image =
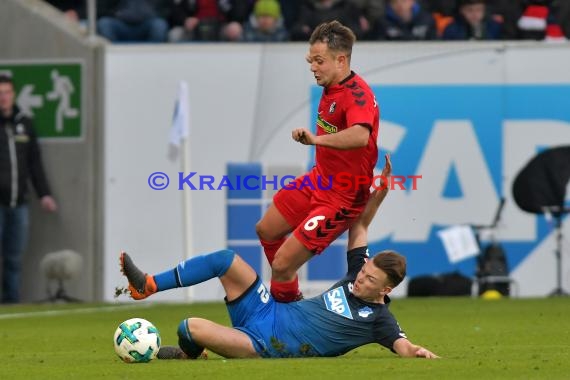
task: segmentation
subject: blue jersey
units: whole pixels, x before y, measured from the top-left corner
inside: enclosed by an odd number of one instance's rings
[[[348,252],[348,271],[345,277],[319,296],[293,303],[279,303],[274,301],[260,279],[242,297],[227,305],[234,327],[249,335],[258,353],[263,357],[339,356],[359,346],[371,343],[378,343],[392,350],[394,342],[398,339],[406,337],[394,317],[388,309],[389,297],[385,296],[385,304],[369,303],[352,295],[352,285],[366,258],[366,248],[359,248]]]

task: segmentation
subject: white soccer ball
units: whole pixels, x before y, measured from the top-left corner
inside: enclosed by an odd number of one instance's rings
[[[131,363],[145,363],[150,361],[156,357],[161,343],[159,331],[151,322],[141,318],[132,318],[121,323],[116,330],[114,336],[114,348],[116,353],[124,362]]]

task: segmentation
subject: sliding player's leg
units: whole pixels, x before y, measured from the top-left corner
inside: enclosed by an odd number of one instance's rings
[[[120,259],[122,272],[128,277],[130,294],[136,299],[143,299],[156,292],[184,286],[191,286],[218,276],[225,291],[228,304],[232,321],[241,320],[245,321],[250,320],[259,306],[265,307],[269,299],[267,291],[261,292],[257,288],[264,287],[253,268],[231,250],[222,250],[209,254],[195,257],[182,262],[172,269],[152,276],[145,273],[136,267],[129,255],[122,251]],[[253,346],[252,339],[244,332],[231,328],[200,318],[190,318],[182,321],[178,327],[179,346],[162,346],[158,354],[158,359],[194,359],[204,355],[204,347],[225,357],[259,357]],[[246,300],[240,304],[242,298]],[[256,289],[252,292],[254,285]]]
[[[175,268],[151,276],[139,269],[127,253],[122,252],[120,258],[121,270],[128,280],[132,298],[138,300],[143,299],[157,292],[175,288],[195,285],[213,278],[218,277],[225,289],[228,299],[232,299],[242,294],[255,282],[257,275],[254,270],[233,251],[226,249],[188,259],[179,263]]]
[[[227,358],[255,358],[260,356],[254,348],[250,337],[245,333],[239,330],[218,324],[208,320],[200,318],[190,318],[182,321],[179,326],[178,331],[178,343],[181,350],[187,357],[193,359],[201,356],[205,348]]]

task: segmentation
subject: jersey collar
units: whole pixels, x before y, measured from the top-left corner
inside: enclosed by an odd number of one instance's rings
[[[356,74],[352,71],[351,71],[349,75],[344,79],[337,84],[329,87],[325,89],[325,93],[329,94],[332,93],[342,91],[344,87],[345,83],[354,78]]]

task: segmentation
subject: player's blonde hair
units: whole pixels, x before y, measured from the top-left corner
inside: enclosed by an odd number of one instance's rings
[[[353,45],[356,40],[356,37],[352,30],[335,20],[336,21],[326,22],[319,25],[315,28],[308,42],[312,45],[317,42],[322,42],[327,44],[327,46],[330,50],[344,53],[350,61]]]

